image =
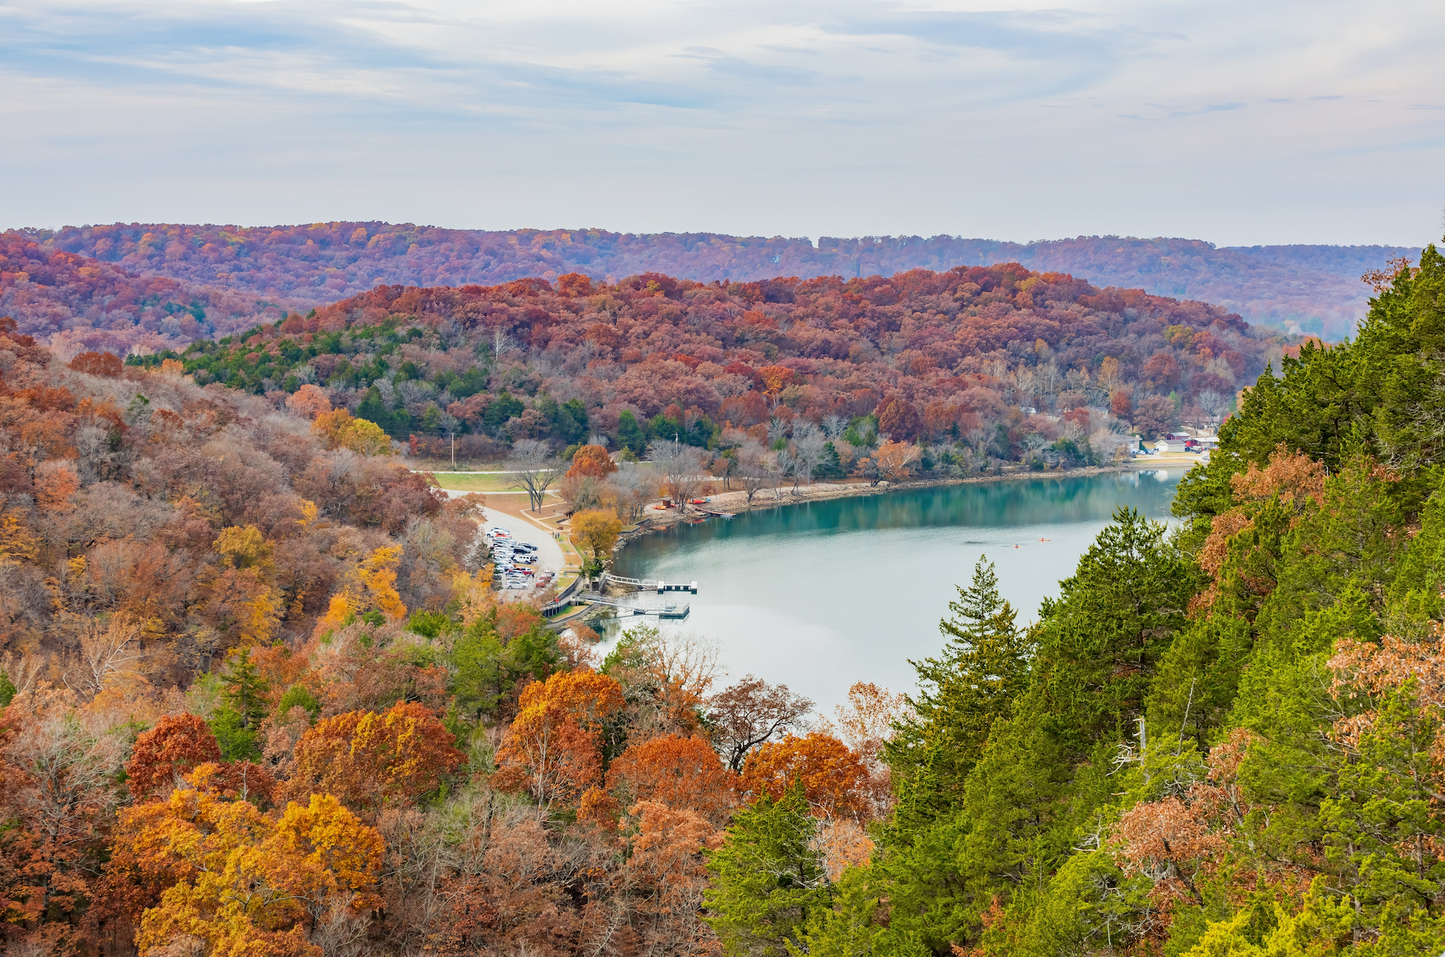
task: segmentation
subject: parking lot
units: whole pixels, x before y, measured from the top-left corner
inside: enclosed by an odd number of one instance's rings
[[[482,533],[492,532],[487,540],[497,553],[496,579],[499,589],[508,583],[508,578],[523,587],[504,589],[504,593],[522,595],[531,593],[530,584],[551,575],[558,575],[566,564],[562,550],[549,531],[522,517],[488,507],[481,521]],[[455,497],[466,493],[447,491],[448,496]]]

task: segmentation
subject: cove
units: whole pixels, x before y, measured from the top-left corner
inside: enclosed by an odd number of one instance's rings
[[[826,716],[857,680],[873,681],[894,691],[913,691],[916,674],[907,661],[937,654],[943,644],[938,625],[981,554],[996,564],[1002,594],[1018,609],[1020,624],[1036,619],[1041,599],[1058,594],[1058,582],[1072,574],[1080,557],[1119,506],[1129,506],[1152,518],[1165,520],[1182,469],[955,485],[780,506],[660,531],[630,542],[618,555],[614,571],[626,577],[699,582],[697,596],[681,595],[691,603],[689,619],[664,626],[716,640],[726,675],[719,687],[750,673],[811,697]]]

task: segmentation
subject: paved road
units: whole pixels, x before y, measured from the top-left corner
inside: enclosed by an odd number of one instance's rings
[[[540,570],[545,569],[560,573],[566,564],[561,547],[548,531],[528,520],[487,507],[484,512],[483,524],[500,526],[507,529],[515,540],[536,545],[538,549],[538,562],[534,567]],[[450,497],[458,497],[469,493],[442,489]]]

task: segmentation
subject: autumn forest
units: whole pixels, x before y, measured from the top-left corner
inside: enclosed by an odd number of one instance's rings
[[[1366,308],[1368,291],[1357,278],[1415,250],[1389,246],[1271,246],[1220,248],[1194,239],[1091,237],[1025,244],[953,237],[786,238],[697,233],[629,234],[596,229],[488,231],[370,222],[331,222],[272,227],[134,223],[0,232],[0,313],[64,352],[180,348],[197,338],[222,336],[368,291],[377,285],[430,286],[496,285],[537,276],[549,280],[574,272],[606,284],[649,272],[700,282],[757,282],[780,276],[861,278],[924,269],[942,273],[956,267],[1019,263],[1035,271],[1068,273],[1102,287],[1141,289],[1156,295],[1215,303],[1255,324],[1334,339],[1349,335]]]
[[[1435,248],[1374,268],[1367,315],[1354,337],[1330,344],[1247,321],[1236,310],[1004,263],[782,276],[763,272],[703,280],[655,270],[545,269],[484,282],[446,272],[438,245],[374,223],[287,258],[246,257],[227,236],[0,235],[0,736],[0,940],[8,954],[89,957],[468,957],[1129,955],[1133,957],[1412,957],[1445,949],[1445,447],[1442,443],[1445,261]],[[635,625],[604,646],[586,625],[554,626],[547,598],[507,600],[478,527],[486,497],[441,494],[427,472],[449,462],[547,473],[571,513],[576,544],[605,524],[581,572],[600,573],[618,536],[663,495],[685,503],[699,490],[846,482],[873,488],[1120,466],[1138,444],[1186,427],[1218,433],[1220,447],[1182,480],[1168,527],[1121,508],[1031,623],[1005,600],[987,560],[965,566],[913,688],[887,689],[862,680],[829,712],[765,675],[723,675],[715,644],[670,628]],[[340,248],[432,262],[427,284],[360,280],[326,258]],[[305,290],[258,301],[257,270],[310,261]],[[633,239],[598,236],[569,255],[623,255]]]

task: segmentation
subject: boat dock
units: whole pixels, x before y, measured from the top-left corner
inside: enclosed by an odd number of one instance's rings
[[[604,580],[604,584],[616,584],[633,587],[640,591],[659,593],[670,592],[686,592],[697,595],[699,584],[695,581],[684,583],[669,583],[659,580],[643,580],[607,574]]]
[[[690,612],[690,605],[686,602],[669,602],[659,605],[635,605],[617,599],[591,595],[578,596],[577,601],[609,607],[616,611],[617,617],[636,616],[655,616],[662,619],[685,619]]]

